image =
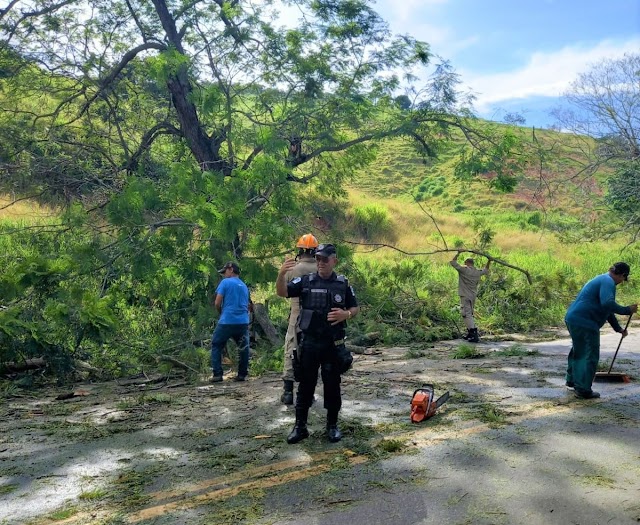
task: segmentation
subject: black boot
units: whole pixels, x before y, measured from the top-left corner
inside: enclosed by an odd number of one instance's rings
[[[474,328],[470,330],[470,334],[468,340],[470,342],[477,343],[480,341],[479,338],[478,329],[476,328]]]
[[[294,389],[294,382],[290,380],[284,380],[284,386],[283,392],[281,396],[281,402],[286,405],[292,405],[294,400],[293,387]]]
[[[327,432],[329,441],[333,443],[339,442],[342,438],[342,434],[337,425],[338,413],[337,411],[328,411],[327,416]]]
[[[294,427],[289,435],[288,434],[287,440],[288,444],[295,444],[310,436],[307,427],[308,409],[302,409],[296,408],[296,421]]]
[[[467,329],[467,334],[462,337],[465,340],[469,341],[472,337],[472,335],[473,329],[469,329],[471,328]]]

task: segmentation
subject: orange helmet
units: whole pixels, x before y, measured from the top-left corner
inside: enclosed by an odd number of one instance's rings
[[[319,244],[316,238],[313,234],[309,233],[301,236],[298,240],[296,246],[299,248],[309,250],[315,250]]]

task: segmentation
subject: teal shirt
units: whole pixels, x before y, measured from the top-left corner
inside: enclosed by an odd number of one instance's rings
[[[608,321],[616,332],[621,332],[622,330],[614,314],[627,315],[631,314],[630,308],[618,304],[615,299],[616,295],[616,286],[612,277],[607,273],[598,276],[586,283],[574,301],[569,307],[565,316],[565,323],[572,326],[598,330]]]

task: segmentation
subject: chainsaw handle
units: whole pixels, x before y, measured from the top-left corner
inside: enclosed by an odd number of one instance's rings
[[[425,389],[430,389],[432,396],[434,395],[434,389],[433,384],[423,384],[421,387],[415,390],[412,396],[412,400],[418,392]]]

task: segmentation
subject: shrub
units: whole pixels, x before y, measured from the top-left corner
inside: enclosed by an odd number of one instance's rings
[[[538,211],[531,213],[527,220],[527,223],[533,226],[540,227],[542,224],[542,218],[543,220],[542,214]]]
[[[383,238],[391,232],[392,228],[388,210],[383,206],[375,204],[365,204],[365,205],[354,208],[353,217],[354,225],[362,237],[368,240],[376,238]]]

